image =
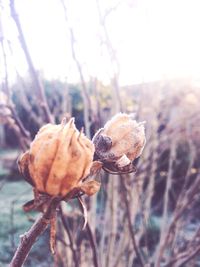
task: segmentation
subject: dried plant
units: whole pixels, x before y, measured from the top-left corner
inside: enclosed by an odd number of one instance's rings
[[[103,157],[101,151],[105,151],[105,142],[97,142],[98,135],[103,129],[100,130],[93,140],[94,144],[80,132],[77,130],[74,124],[74,119],[70,119],[67,123],[65,118],[60,125],[47,124],[41,128],[30,146],[30,149],[21,156],[18,162],[20,170],[26,180],[33,186],[35,198],[24,205],[24,210],[27,211],[34,209],[41,211],[43,214],[32,227],[23,237],[10,265],[12,267],[21,266],[26,258],[37,236],[43,233],[49,223],[51,224],[50,239],[50,246],[52,253],[55,253],[56,223],[56,210],[62,200],[67,201],[72,198],[78,197],[84,216],[86,213],[86,209],[80,197],[82,193],[90,196],[96,193],[100,187],[100,183],[96,181],[87,181],[88,177],[96,173],[103,165],[106,161],[109,169],[109,163],[115,163],[120,173],[120,169],[130,165],[132,160],[140,155],[144,146],[145,140],[144,127],[131,119],[130,115],[124,114],[118,114],[106,124],[104,128],[110,143],[109,149],[113,149],[114,158]],[[95,246],[90,228],[86,221],[85,226],[87,225],[93,247]],[[94,153],[101,156],[98,161],[92,161]],[[116,124],[116,135],[112,134],[113,124]],[[122,139],[124,136],[128,138],[128,142],[122,143]]]
[[[116,115],[110,120],[106,123],[104,127],[97,132],[93,138],[93,140],[95,147],[95,153],[97,157],[103,164],[104,169],[115,171],[117,174],[122,173],[134,172],[134,167],[132,166],[132,162],[141,155],[143,149],[145,144],[145,139],[144,128],[143,123],[138,123],[133,119],[133,115],[129,115],[124,113],[120,113]]]
[[[195,267],[199,265],[200,259],[199,202],[200,179],[199,172],[199,159],[200,153],[199,138],[200,134],[199,119],[200,110],[199,106],[200,98],[199,85],[188,79],[144,83],[120,88],[120,65],[110,31],[110,15],[124,5],[122,0],[104,9],[104,3],[96,0],[99,23],[97,31],[101,53],[106,54],[108,64],[111,72],[108,78],[111,84],[105,85],[96,78],[91,78],[90,82],[86,82],[87,59],[82,60],[78,51],[80,34],[76,27],[77,23],[73,18],[73,1],[61,1],[69,32],[68,39],[71,46],[70,51],[80,77],[80,84],[71,88],[80,98],[78,115],[74,109],[76,104],[70,95],[71,85],[59,82],[60,92],[57,88],[56,81],[46,81],[42,79],[35,68],[26,40],[14,0],[10,0],[10,10],[29,69],[30,81],[20,76],[19,66],[13,66],[17,76],[17,84],[12,87],[8,64],[15,53],[15,43],[6,39],[3,29],[4,17],[0,16],[0,38],[2,55],[1,68],[4,77],[0,97],[0,130],[3,130],[5,141],[10,132],[16,137],[18,148],[27,152],[21,157],[19,167],[25,178],[34,188],[34,198],[23,206],[25,212],[35,208],[43,213],[28,232],[21,236],[21,242],[10,266],[21,266],[37,238],[51,225],[51,249],[56,251],[54,258],[54,266],[136,267],[140,266],[167,267]],[[90,164],[72,164],[72,153],[65,153],[63,149],[70,150],[70,144],[66,142],[66,146],[59,146],[64,141],[63,136],[69,124],[53,125],[46,125],[33,142],[31,142],[40,127],[49,122],[59,122],[66,113],[76,118],[76,122],[80,129],[84,125],[87,137],[93,136],[94,147],[89,139],[91,147],[88,157]],[[57,143],[64,160],[63,168],[57,165],[59,155],[52,149],[52,161],[56,163],[52,170],[47,172],[51,165],[47,157],[50,143],[55,149]],[[14,243],[15,216],[12,201],[11,210],[11,238],[12,254],[15,250]],[[69,165],[73,167],[73,171],[83,170],[71,184],[71,179],[65,179],[70,170]],[[83,133],[78,132],[71,121],[71,130],[75,132],[74,136],[84,138]],[[58,136],[58,128],[61,134],[56,142],[53,138],[47,139],[48,135]],[[83,214],[85,218],[85,230],[80,229]],[[120,114],[112,118],[113,114],[124,111],[130,115]],[[136,121],[147,121],[144,137],[144,123],[137,123]],[[98,191],[93,197],[85,197],[84,193],[90,195]],[[139,159],[138,158],[147,139],[144,151]],[[59,183],[53,179],[58,173]],[[60,176],[61,171],[66,174],[65,178]],[[0,183],[0,190],[7,183]],[[37,140],[44,134],[46,139]],[[78,150],[85,154],[77,143]],[[64,184],[59,187],[60,179]],[[135,118],[130,114],[135,112]],[[32,94],[33,87],[36,94]]]

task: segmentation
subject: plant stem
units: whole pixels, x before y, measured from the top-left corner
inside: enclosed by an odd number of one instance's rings
[[[132,225],[131,215],[129,202],[127,198],[127,189],[124,181],[124,177],[122,176],[120,176],[121,183],[122,187],[122,191],[125,203],[127,215],[128,225],[131,238],[134,250],[135,250],[135,253],[140,263],[141,267],[144,267],[145,265],[144,260],[142,256],[136,243],[135,236]]]
[[[87,221],[85,230],[86,230],[88,237],[89,242],[92,250],[93,257],[93,261],[94,267],[99,267],[98,258],[97,250],[97,246],[95,238],[88,221]],[[83,205],[80,201],[82,200],[80,196],[78,199],[79,201],[79,205],[84,215],[84,210]]]
[[[60,214],[61,220],[63,224],[64,228],[68,235],[70,246],[71,252],[72,250],[73,259],[75,266],[76,267],[80,266],[79,265],[79,261],[77,255],[77,251],[76,251],[74,242],[69,228],[66,220],[64,214],[61,204],[60,206]]]
[[[93,259],[94,267],[99,267],[98,261],[97,250],[96,244],[91,228],[89,224],[88,223],[87,221],[86,229],[88,236],[92,251],[93,255]]]
[[[37,238],[38,237],[45,231],[52,217],[55,216],[56,209],[58,204],[59,204],[60,200],[59,198],[52,198],[45,213],[39,218],[36,221],[29,230],[29,231],[25,233],[20,237],[21,239],[20,243],[17,249],[9,266],[10,267],[21,267],[25,261],[31,249]]]

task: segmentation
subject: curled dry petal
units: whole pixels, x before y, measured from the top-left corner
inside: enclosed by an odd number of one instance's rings
[[[144,123],[139,123],[134,120],[132,116],[124,113],[119,113],[106,123],[104,127],[97,132],[93,138],[93,142],[95,146],[95,152],[97,156],[101,161],[106,162],[115,162],[117,167],[121,168],[128,165],[135,159],[141,155],[143,149],[145,144],[145,140]]]
[[[94,144],[82,133],[77,130],[74,123],[74,119],[72,119],[67,123],[64,121],[59,125],[48,124],[42,127],[37,134],[30,147],[30,150],[23,155],[19,161],[20,170],[24,173],[28,173],[31,178],[31,182],[39,192],[48,194],[52,196],[65,196],[72,190],[77,187],[79,188],[83,185],[82,180],[89,174],[92,163],[94,151]],[[91,194],[91,185],[89,188],[89,194]]]

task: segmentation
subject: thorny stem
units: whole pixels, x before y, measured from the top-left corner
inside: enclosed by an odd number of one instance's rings
[[[45,231],[51,219],[55,214],[56,209],[58,205],[60,202],[60,198],[52,198],[46,211],[41,217],[36,220],[36,221],[29,230],[28,232],[21,236],[21,240],[20,243],[10,264],[9,267],[21,267],[25,261],[31,249],[37,238],[38,237]]]
[[[132,243],[137,257],[139,261],[141,266],[144,267],[145,265],[144,260],[140,252],[136,243],[135,236],[132,225],[131,216],[130,208],[128,199],[127,198],[127,189],[124,180],[123,176],[120,176],[121,183],[122,187],[122,191],[125,203],[127,215],[128,224],[129,230],[131,237]]]

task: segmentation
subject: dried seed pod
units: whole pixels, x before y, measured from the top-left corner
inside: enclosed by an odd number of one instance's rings
[[[94,151],[94,146],[90,140],[82,133],[77,130],[74,123],[74,119],[71,119],[67,124],[65,120],[59,125],[47,124],[40,129],[30,146],[30,150],[24,154],[19,161],[20,170],[26,175],[28,173],[32,180],[32,183],[40,193],[46,193],[52,196],[66,196],[68,193],[76,188],[90,195],[98,191],[100,184],[95,181],[91,181],[90,184],[83,183],[83,179],[89,174],[92,163]]]
[[[95,146],[95,153],[99,159],[103,162],[108,166],[108,163],[115,163],[115,168],[121,169],[129,165],[131,166],[132,161],[141,155],[142,151],[144,147],[145,143],[144,122],[138,123],[134,120],[132,116],[124,113],[119,113],[106,123],[104,127],[97,132],[93,138],[93,142]]]

